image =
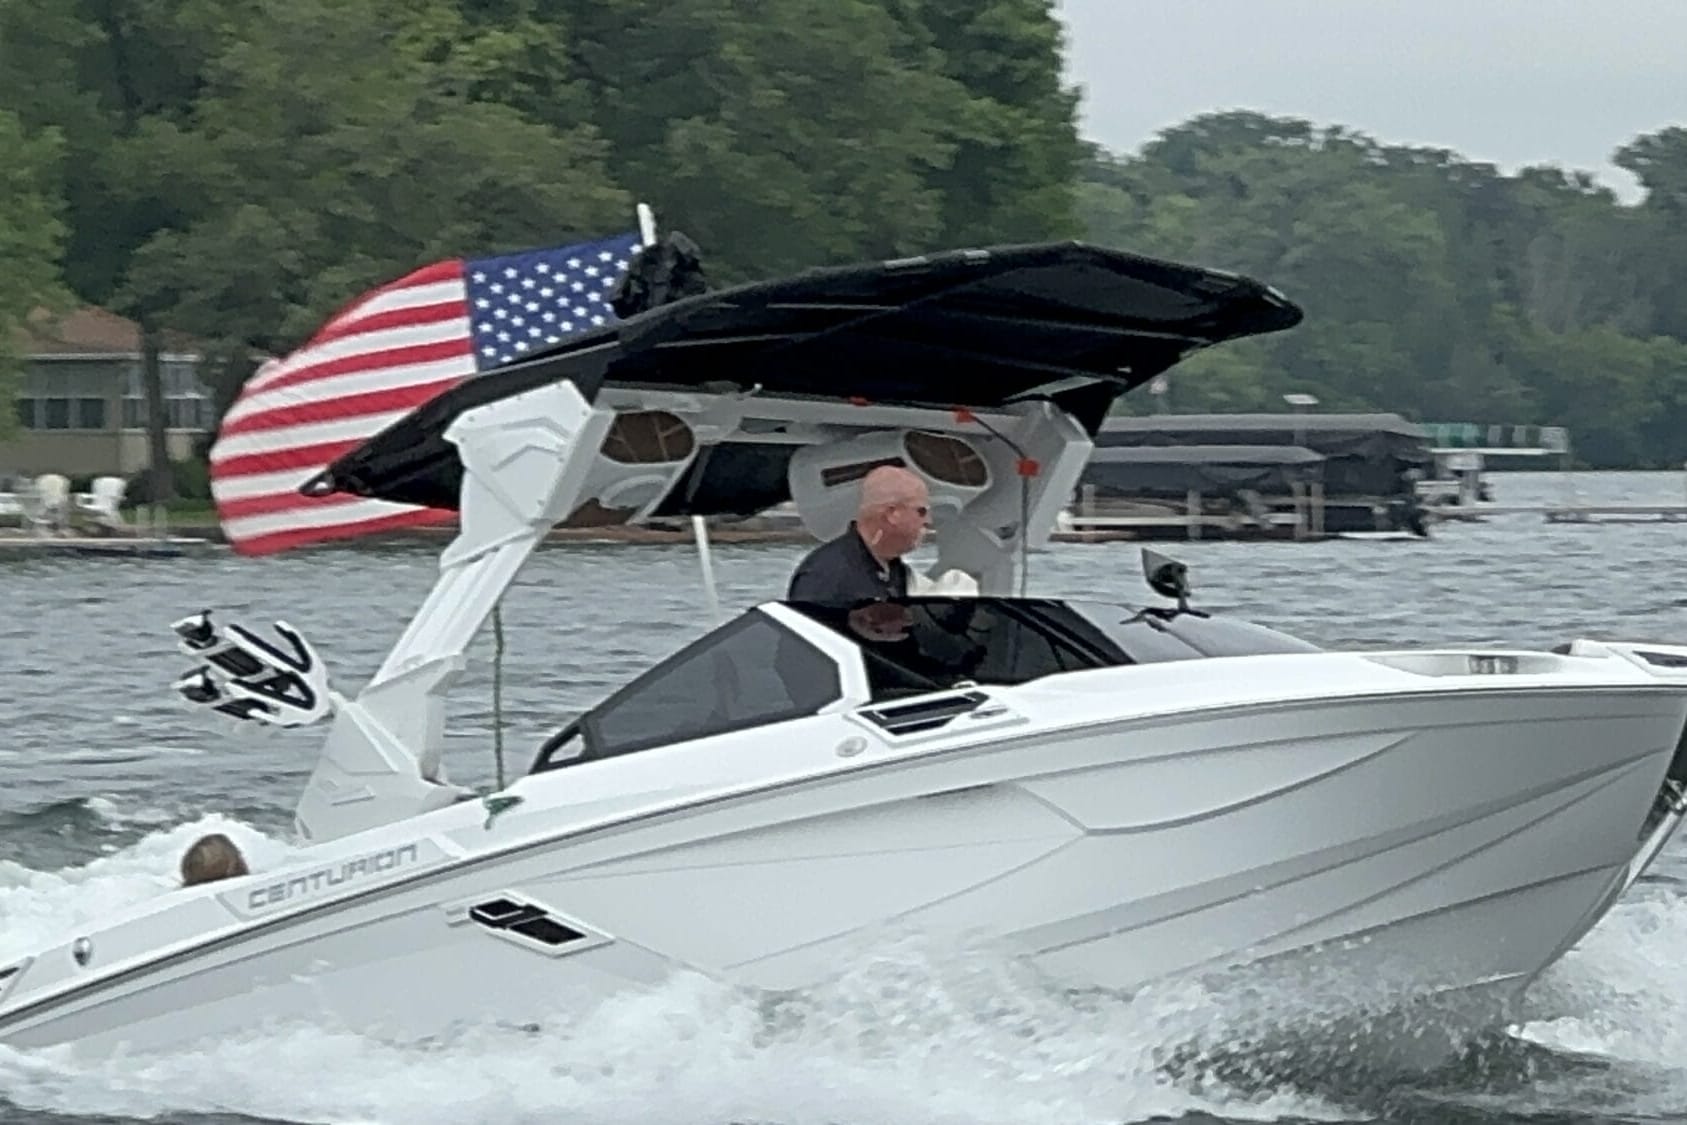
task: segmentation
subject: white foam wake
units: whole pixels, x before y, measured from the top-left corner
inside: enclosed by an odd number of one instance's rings
[[[131,846],[81,865],[54,871],[37,871],[12,861],[0,860],[0,961],[60,938],[68,931],[179,886],[178,867],[181,855],[196,838],[210,832],[224,832],[238,845],[256,868],[278,864],[291,848],[233,819],[212,815],[147,835]],[[125,815],[103,798],[91,798],[88,807],[111,822],[143,823],[151,819],[147,811]]]

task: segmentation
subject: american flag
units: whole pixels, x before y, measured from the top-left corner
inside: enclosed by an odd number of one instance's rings
[[[615,321],[609,298],[641,242],[635,232],[591,242],[475,260],[453,259],[430,264],[358,298],[326,322],[304,346],[281,359],[267,362],[246,384],[224,418],[210,453],[211,489],[225,536],[240,554],[262,554],[387,530],[450,521],[453,513],[343,495],[315,498],[300,495],[299,487],[333,461],[407,413],[466,378],[513,361],[568,336]]]

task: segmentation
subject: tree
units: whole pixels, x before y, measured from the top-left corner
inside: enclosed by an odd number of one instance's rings
[[[1063,84],[1064,31],[1052,0],[915,0],[899,7],[905,26],[917,27],[918,41],[936,56],[938,72],[959,86],[962,94],[944,125],[955,148],[953,160],[929,176],[943,201],[940,240],[949,246],[1032,241],[1075,236],[1080,230],[1076,215],[1075,178],[1085,152],[1075,127],[1079,92]]]
[[[6,435],[15,424],[14,401],[19,358],[17,343],[28,318],[35,309],[61,304],[60,257],[65,228],[60,218],[61,202],[54,188],[61,148],[57,133],[28,134],[16,116],[0,109],[0,151],[8,154],[0,166],[0,438]]]
[[[1638,212],[1645,225],[1645,250],[1635,271],[1649,288],[1655,314],[1650,328],[1687,343],[1687,245],[1687,128],[1675,126],[1639,137],[1617,150],[1613,162],[1636,176],[1648,192]]]
[[[147,403],[152,495],[159,500],[174,495],[166,443],[160,352],[160,310],[130,285],[129,266],[135,250],[156,232],[186,221],[195,201],[175,186],[150,157],[158,138],[170,136],[190,119],[203,50],[192,34],[196,0],[69,0],[44,6],[21,0],[0,0],[0,105],[10,107],[29,128],[59,127],[64,137],[63,181],[68,221],[65,276],[78,297],[131,315],[141,325],[143,386]]]
[[[1687,454],[1687,376],[1681,374],[1679,333],[1687,330],[1687,130],[1672,129],[1635,140],[1618,156],[1649,188],[1644,205],[1626,208],[1587,174],[1537,166],[1509,176],[1441,149],[1385,145],[1352,130],[1242,111],[1205,115],[1166,130],[1132,157],[1091,149],[1080,183],[1081,216],[1092,238],[1124,248],[1248,273],[1277,285],[1307,309],[1308,319],[1295,330],[1192,359],[1173,375],[1179,408],[1275,408],[1283,390],[1312,390],[1330,408],[1389,409],[1422,419],[1561,424],[1574,430],[1578,455],[1598,465],[1679,463]]]
[[[569,8],[575,66],[591,91],[594,117],[609,140],[614,178],[653,203],[667,225],[685,229],[711,254],[711,277],[730,282],[867,257],[901,256],[933,249],[942,230],[942,200],[930,177],[953,160],[954,147],[944,130],[961,91],[919,63],[920,49],[879,0],[627,0],[613,5],[576,0]]]
[[[604,144],[589,124],[551,126],[482,95],[499,84],[496,52],[459,21],[448,4],[411,4],[412,23],[393,33],[389,6],[364,0],[305,0],[269,7],[224,27],[206,64],[193,127],[155,153],[189,194],[205,202],[193,222],[155,232],[135,253],[135,289],[170,312],[173,323],[224,344],[232,356],[244,348],[275,353],[294,346],[338,307],[367,289],[432,260],[546,245],[633,227],[633,202],[606,175]]]

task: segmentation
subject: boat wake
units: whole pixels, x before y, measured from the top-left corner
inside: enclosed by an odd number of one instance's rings
[[[1329,1082],[1317,1067],[1285,1075],[1292,1053],[1272,1052],[1269,1065],[1248,1066],[1247,1052],[1300,1001],[1253,986],[1238,992],[1175,982],[1126,997],[1059,990],[1023,963],[986,949],[938,949],[906,934],[874,945],[821,988],[771,999],[688,974],[586,1011],[560,1011],[535,1026],[475,1025],[424,1043],[393,1043],[326,1025],[266,1027],[192,1051],[88,1061],[59,1048],[28,1052],[0,1048],[0,1101],[27,1113],[134,1118],[230,1113],[287,1121],[458,1122],[463,1120],[836,1123],[857,1121],[1113,1123],[1154,1119],[1337,1120],[1372,1116],[1381,1106]],[[1391,1096],[1475,1113],[1579,1109],[1601,1113],[1680,1113],[1687,1100],[1687,974],[1659,974],[1687,936],[1687,902],[1655,887],[1613,912],[1608,922],[1546,977],[1515,1035],[1477,1049],[1445,1076]],[[32,948],[78,924],[171,889],[180,852],[206,831],[230,834],[257,867],[280,863],[291,847],[235,819],[210,816],[162,830],[87,864],[48,871],[0,861],[0,958]]]

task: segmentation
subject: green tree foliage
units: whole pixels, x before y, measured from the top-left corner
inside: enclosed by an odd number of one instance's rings
[[[342,302],[429,259],[539,245],[631,227],[636,198],[653,203],[665,227],[686,229],[708,249],[711,276],[726,282],[827,263],[915,253],[948,245],[1073,234],[1076,99],[1059,85],[1060,31],[1050,0],[385,0],[308,0],[281,6],[242,0],[0,0],[0,106],[12,106],[31,127],[57,122],[67,134],[71,281],[78,295],[216,342],[231,357],[294,346]]]
[[[65,279],[75,296],[140,318],[151,340],[172,329],[210,341],[225,373],[225,402],[260,353],[290,350],[349,298],[431,260],[542,245],[630,228],[637,199],[702,244],[712,279],[727,283],[831,263],[973,245],[1082,236],[1107,245],[1242,271],[1278,285],[1309,311],[1299,329],[1199,355],[1171,376],[1175,409],[1280,409],[1284,391],[1311,390],[1330,408],[1391,408],[1419,418],[1568,424],[1583,458],[1598,464],[1675,463],[1687,458],[1687,128],[1632,138],[1614,157],[1646,186],[1644,201],[1627,207],[1584,175],[1537,167],[1509,175],[1441,149],[1386,145],[1355,131],[1241,111],[1201,116],[1165,131],[1135,155],[1119,157],[1080,144],[1054,0],[297,0],[0,0],[0,142],[12,158],[0,178],[0,322],[50,287],[61,233]]]
[[[578,69],[591,89],[596,118],[612,145],[614,172],[668,219],[709,248],[723,280],[762,276],[860,257],[903,255],[932,247],[943,232],[943,197],[934,179],[955,159],[951,122],[959,114],[964,91],[935,70],[933,58],[879,0],[624,0],[618,4],[572,3]]]
[[[221,28],[205,65],[192,131],[158,153],[182,193],[201,201],[192,221],[155,234],[135,252],[133,282],[139,292],[174,309],[179,323],[198,333],[278,352],[308,334],[332,309],[370,287],[439,257],[523,248],[632,226],[632,198],[608,182],[602,141],[589,124],[548,125],[481,95],[505,81],[500,32],[474,33],[447,4],[410,3],[413,25],[395,35],[387,25],[394,9],[376,0],[302,0],[263,8]]]
[[[1062,84],[1063,33],[1051,0],[922,0],[902,6],[897,13],[936,63],[941,75],[960,87],[944,128],[955,145],[954,160],[931,179],[942,200],[940,241],[954,245],[1028,241],[1079,234],[1075,205],[1075,178],[1084,153],[1075,128],[1078,93]]]
[[[204,43],[195,35],[196,0],[69,0],[44,6],[21,0],[0,0],[0,107],[14,110],[27,127],[62,129],[66,149],[63,179],[69,229],[64,272],[79,296],[133,316],[140,322],[154,496],[169,498],[170,482],[159,357],[161,332],[172,310],[131,286],[130,265],[136,250],[157,232],[188,221],[197,201],[179,192],[170,180],[168,163],[153,158],[190,127]]]
[[[52,308],[62,303],[59,263],[64,228],[60,218],[61,202],[56,189],[60,144],[57,133],[29,134],[16,116],[0,108],[0,151],[8,154],[0,164],[0,437],[17,424],[13,408],[18,370],[18,337],[29,315],[37,308]]]
[[[1384,145],[1354,131],[1245,112],[1206,115],[1165,131],[1133,157],[1092,150],[1079,184],[1079,209],[1090,239],[1105,244],[1244,272],[1275,284],[1308,309],[1307,321],[1291,332],[1196,357],[1171,376],[1175,409],[1281,409],[1283,392],[1310,391],[1329,409],[1386,409],[1427,420],[1560,424],[1571,428],[1579,457],[1594,465],[1678,464],[1687,457],[1687,386],[1687,130],[1671,129],[1629,143],[1616,157],[1649,189],[1640,206],[1625,206],[1583,174],[1531,167],[1510,176],[1442,150]]]

